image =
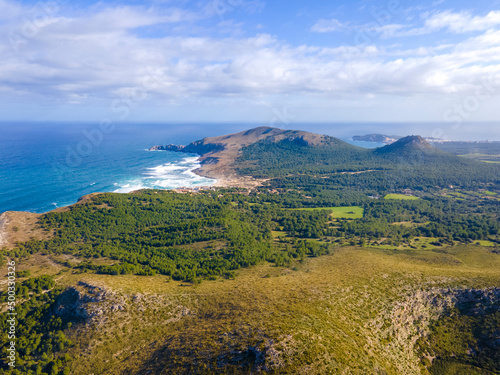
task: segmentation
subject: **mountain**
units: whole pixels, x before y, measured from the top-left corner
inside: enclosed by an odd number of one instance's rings
[[[397,141],[404,137],[396,135],[371,134],[359,136],[352,136],[353,141],[361,141],[378,143],[391,144]],[[437,142],[435,143],[445,142],[444,140],[436,138],[430,137],[426,137],[422,139],[424,139],[428,142]]]
[[[332,142],[344,142],[333,137],[295,130],[285,130],[277,128],[267,127],[259,127],[233,134],[213,137],[207,137],[184,146],[175,145],[155,146],[149,150],[162,150],[195,153],[202,156],[218,154],[222,152],[227,153],[238,151],[242,148],[261,141],[266,140],[273,142],[279,142],[284,140],[301,142],[305,145],[314,146],[319,146],[323,144],[328,144]]]
[[[168,145],[151,148],[200,154],[201,167],[194,171],[199,175],[217,179],[219,185],[247,187],[260,185],[264,179],[286,178],[301,176],[328,176],[345,173],[356,174],[369,172],[369,176],[358,177],[356,183],[365,186],[371,185],[383,188],[387,186],[387,181],[396,179],[401,188],[413,185],[426,186],[444,186],[466,184],[498,180],[499,166],[486,164],[450,154],[436,148],[421,136],[415,135],[404,137],[389,145],[375,149],[368,149],[352,145],[334,137],[295,130],[286,130],[268,127],[259,127],[234,134],[205,138],[185,146]]]
[[[416,153],[446,154],[434,147],[422,137],[413,135],[402,138],[395,142],[385,146],[375,149],[374,153],[381,155],[385,154],[400,155],[406,155]]]
[[[244,150],[248,147],[265,142],[268,144],[291,144],[298,148],[303,147],[333,147],[357,149],[362,150],[334,137],[296,130],[285,130],[277,128],[267,127],[259,127],[233,134],[213,137],[208,137],[191,143],[185,146],[174,145],[158,146],[154,146],[149,150],[164,150],[191,153],[195,153],[201,156],[200,160],[202,167],[195,171],[202,176],[219,179],[224,179],[225,184],[242,178],[236,169],[241,166],[238,162]]]

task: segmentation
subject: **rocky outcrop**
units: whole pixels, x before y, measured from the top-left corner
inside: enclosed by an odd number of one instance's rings
[[[98,323],[103,323],[106,318],[106,314],[125,310],[127,303],[124,298],[102,287],[89,284],[81,280],[76,286],[70,287],[58,297],[54,310],[55,315],[77,321],[81,321],[87,324]]]
[[[226,345],[226,350],[216,358],[217,369],[222,369],[228,366],[240,367],[246,369],[251,368],[252,373],[270,372],[274,373],[285,367],[287,360],[293,357],[296,350],[296,342],[291,335],[285,335],[280,337],[276,340],[268,337],[262,332],[254,332],[241,330],[225,333],[220,337],[220,341]],[[256,342],[254,344],[244,345],[245,339]]]
[[[6,225],[7,227],[7,217],[6,213],[4,213],[0,215],[0,248],[7,244],[8,243],[7,236]]]
[[[500,288],[475,289],[441,288],[432,288],[427,290],[422,289],[411,292],[405,297],[394,303],[392,307],[368,323],[366,327],[373,338],[370,347],[364,348],[369,351],[373,349],[386,353],[387,357],[397,366],[398,373],[405,374],[420,374],[420,359],[416,352],[417,340],[429,336],[431,324],[447,314],[453,309],[457,309],[464,314],[487,314],[493,311],[500,311]]]
[[[168,151],[181,152],[185,152],[184,150],[185,146],[181,145],[178,145],[171,144],[163,146],[159,145],[160,146],[154,146],[149,149],[149,151]]]

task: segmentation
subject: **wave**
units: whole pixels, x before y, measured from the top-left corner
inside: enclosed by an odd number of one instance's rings
[[[214,184],[216,180],[203,177],[194,173],[194,170],[201,167],[198,157],[188,156],[179,161],[171,162],[152,167],[146,169],[141,176],[126,180],[119,183],[113,184],[119,187],[113,192],[126,193],[137,190],[144,189],[173,189],[187,187],[191,187],[210,186]]]

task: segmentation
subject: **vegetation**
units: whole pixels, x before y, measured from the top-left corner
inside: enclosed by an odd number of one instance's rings
[[[243,148],[241,157],[236,161],[237,170],[243,175],[280,178],[273,182],[273,186],[302,186],[311,184],[358,190],[372,189],[381,193],[392,193],[402,189],[413,189],[424,190],[438,186],[442,188],[452,185],[466,188],[477,187],[482,184],[499,182],[500,166],[493,164],[489,164],[454,156],[425,145],[408,145],[396,143],[373,151],[352,146],[337,140],[321,146],[311,146],[299,140],[294,141],[286,140],[274,142],[264,140]]]
[[[399,194],[387,194],[384,198],[384,199],[389,200],[416,200],[419,198],[417,197],[407,195]]]
[[[500,372],[500,356],[498,348],[498,329],[500,325],[500,318],[499,305],[495,305],[473,310],[464,306],[457,307],[447,312],[445,316],[433,323],[429,337],[420,341],[420,351],[427,353],[436,358],[432,363],[422,357],[422,364],[429,368],[430,374],[490,374]]]
[[[55,281],[51,276],[46,275],[29,279],[23,282],[17,290],[18,303],[15,310],[17,323],[16,328],[16,348],[18,355],[17,367],[10,373],[15,374],[49,374],[53,375],[64,374],[69,374],[70,370],[67,365],[70,357],[58,354],[72,343],[65,335],[63,331],[71,326],[71,321],[57,316],[53,314],[54,308],[63,290],[60,286],[55,289]],[[2,348],[2,357],[7,358],[7,349],[11,341],[5,333],[0,339],[0,344]],[[7,319],[1,319],[0,328],[3,332],[9,332]],[[4,304],[8,295],[4,291],[0,296],[0,301]],[[4,369],[8,368],[4,363]]]
[[[452,154],[457,155],[469,155],[480,154],[485,155],[496,156],[500,155],[500,142],[481,143],[477,142],[445,142],[433,144],[439,149]]]
[[[18,243],[4,255],[16,261],[16,276],[21,279],[16,290],[18,321],[18,367],[13,370],[4,365],[0,374],[182,374],[245,373],[316,374],[330,373],[441,374],[468,373],[486,374],[498,372],[498,332],[500,328],[498,305],[500,270],[500,210],[499,167],[452,156],[423,145],[414,147],[419,140],[374,151],[360,149],[330,137],[315,147],[301,138],[288,138],[277,142],[261,141],[244,148],[236,166],[241,173],[270,178],[263,187],[252,189],[213,189],[184,193],[150,190],[126,194],[97,194],[71,207],[42,215],[38,222],[47,238]],[[4,336],[0,342],[4,356],[9,344]],[[0,298],[4,303],[8,295],[3,291]],[[481,296],[480,301],[463,296]]]

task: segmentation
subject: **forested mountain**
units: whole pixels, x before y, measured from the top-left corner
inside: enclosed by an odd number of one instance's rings
[[[396,188],[428,187],[433,186],[445,187],[450,185],[469,186],[478,186],[483,183],[496,183],[500,178],[500,165],[484,163],[456,156],[437,149],[420,136],[410,136],[402,138],[392,144],[372,150],[351,145],[337,138],[300,131],[288,130],[266,127],[261,127],[230,135],[208,138],[194,142],[184,147],[169,145],[161,149],[197,153],[201,155],[202,168],[196,172],[206,176],[217,178],[233,174],[237,176],[251,176],[257,178],[296,178],[301,175],[321,175],[325,178],[332,178],[332,174],[347,173],[358,174],[350,177],[341,176],[341,180],[352,179],[354,184],[366,187],[372,186],[378,189],[387,185],[387,181],[397,182]],[[361,176],[361,171],[370,174]]]

